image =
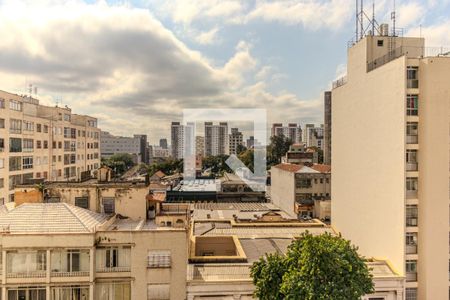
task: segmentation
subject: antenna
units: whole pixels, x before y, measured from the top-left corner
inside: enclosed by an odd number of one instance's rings
[[[393,11],[391,13],[391,18],[393,25],[393,34],[391,35],[396,36],[396,0],[393,0]]]
[[[375,33],[375,0],[373,0],[372,11],[372,35],[376,34]]]
[[[360,39],[363,39],[364,35],[364,26],[363,22],[364,8],[363,9],[364,4],[364,0],[361,0],[360,11]]]

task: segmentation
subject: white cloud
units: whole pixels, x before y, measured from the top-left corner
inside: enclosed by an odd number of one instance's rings
[[[415,25],[420,24],[424,16],[423,12],[425,11],[425,8],[420,4],[416,2],[412,2],[408,1],[408,2],[400,5],[397,10],[397,18],[398,26],[402,28],[407,28],[412,25],[414,24]]]
[[[190,49],[177,38],[145,9],[137,9],[126,6],[111,6],[104,3],[90,5],[76,1],[68,1],[50,5],[19,2],[3,2],[0,6],[0,75],[1,89],[16,92],[24,91],[25,81],[38,85],[41,97],[48,104],[55,95],[61,97],[63,103],[72,107],[74,112],[97,116],[103,129],[120,134],[147,133],[155,140],[162,136],[169,136],[169,121],[180,119],[182,108],[209,107],[270,107],[270,116],[287,120],[291,117],[297,122],[302,115],[319,116],[320,107],[311,102],[302,100],[287,91],[276,95],[268,92],[264,81],[254,82],[256,74],[261,73],[265,67],[252,54],[252,45],[241,40],[228,61],[221,65],[215,65],[200,53]],[[216,11],[208,11],[210,15],[219,13]],[[233,11],[230,7],[222,11]]]
[[[200,33],[195,36],[195,39],[199,44],[204,45],[209,45],[213,44],[218,43],[219,40],[217,34],[219,30],[218,27],[215,27],[211,29],[211,30],[203,32]]]
[[[411,29],[408,33],[409,36],[421,36],[425,38],[427,48],[428,47],[450,47],[450,19],[445,22],[441,23],[437,25],[424,26],[421,28],[417,26]]]

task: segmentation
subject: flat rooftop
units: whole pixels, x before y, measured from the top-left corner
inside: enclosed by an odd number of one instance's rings
[[[216,192],[220,191],[219,186],[220,188],[220,180],[218,179],[197,179],[193,180],[181,180],[179,184],[172,190],[174,191],[187,192]]]

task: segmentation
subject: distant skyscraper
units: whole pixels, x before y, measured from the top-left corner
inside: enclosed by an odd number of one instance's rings
[[[255,141],[254,136],[250,136],[246,141],[246,147],[249,149],[253,148],[255,143]]]
[[[193,123],[189,123],[186,125],[184,125],[179,122],[172,122],[171,127],[171,138],[172,158],[180,159],[184,157],[187,153],[188,155],[193,154],[193,150],[195,141],[194,134],[194,129],[195,125]]]
[[[195,137],[196,141],[196,153],[197,155],[201,155],[203,157],[205,154],[205,138],[202,136],[197,136]]]
[[[238,146],[241,145],[242,147],[243,143],[243,136],[242,132],[240,132],[238,128],[233,128],[231,129],[231,133],[229,136],[229,154],[238,154]]]
[[[135,138],[139,139],[140,143],[139,147],[140,149],[141,158],[143,163],[149,163],[148,145],[147,140],[147,135],[134,135]]]
[[[160,139],[159,142],[159,146],[163,149],[168,149],[168,143],[166,138],[162,138],[164,139]]]
[[[220,125],[215,125],[211,122],[205,122],[205,156],[213,156],[220,155],[229,154],[229,142],[228,129],[228,125],[225,121],[218,124]]]
[[[272,136],[278,136],[283,135],[288,138],[294,143],[299,143],[301,142],[302,132],[300,125],[296,123],[289,123],[288,126],[283,126],[283,124],[281,123],[273,123],[271,132]]]
[[[332,91],[328,91],[324,93],[324,143],[323,147],[324,155],[324,164],[331,165],[331,128],[332,124],[331,117],[332,95]]]

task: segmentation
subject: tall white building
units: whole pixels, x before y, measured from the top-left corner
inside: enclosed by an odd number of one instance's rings
[[[182,159],[185,155],[189,155],[194,154],[195,140],[195,123],[189,123],[186,125],[184,125],[179,122],[172,122],[171,127],[171,153],[173,158],[178,159]]]
[[[205,122],[205,156],[215,156],[220,155],[229,154],[229,146],[228,125],[226,122],[221,122],[217,125],[215,125],[211,122]]]
[[[275,123],[272,125],[271,134],[273,136],[278,136],[283,135],[288,138],[295,144],[300,143],[302,140],[302,131],[301,126],[295,123],[289,123],[288,126],[283,126],[283,124],[281,123]]]
[[[13,201],[13,192],[14,186],[35,179],[41,179],[49,181],[58,181],[77,180],[89,175],[100,166],[100,154],[99,146],[100,130],[97,126],[97,119],[92,117],[73,114],[69,107],[52,107],[41,105],[37,99],[0,91],[0,203]]]
[[[239,148],[238,150],[239,145],[243,146],[243,136],[242,132],[240,132],[238,128],[231,128],[231,133],[229,136],[229,153],[237,155]]]
[[[305,125],[304,134],[304,138],[303,142],[305,143],[307,147],[316,147],[322,149],[324,148],[324,127],[322,123],[319,127],[317,127],[313,124],[307,124]]]
[[[363,255],[389,258],[400,274],[406,277],[405,300],[449,299],[449,115],[450,93],[450,57],[446,54],[437,55],[439,50],[429,55],[423,38],[386,36],[366,36],[348,50],[347,76],[333,84],[332,99],[332,146],[333,168],[332,195],[332,223],[343,235],[357,245]]]

